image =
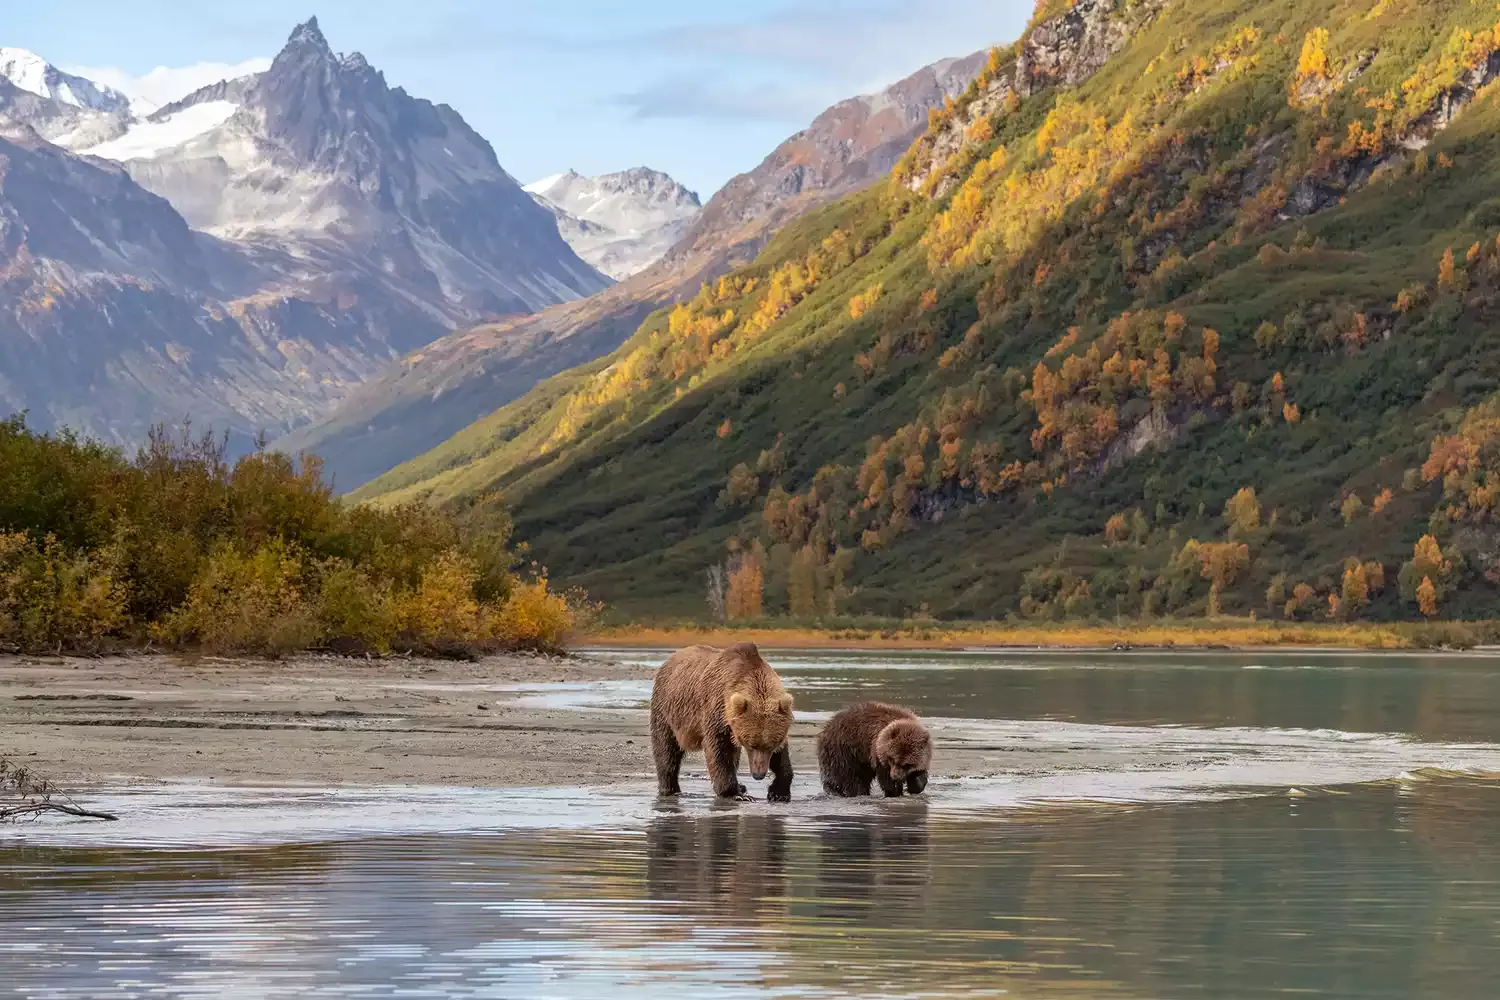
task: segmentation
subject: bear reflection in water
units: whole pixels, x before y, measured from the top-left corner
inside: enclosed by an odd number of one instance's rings
[[[823,823],[803,823],[790,830],[783,816],[729,812],[708,816],[691,816],[675,811],[658,813],[647,827],[647,890],[653,901],[694,903],[704,914],[754,922],[786,918],[793,904],[815,907],[819,918],[853,921],[890,920],[890,912],[923,913],[930,884],[931,864],[926,805],[915,802],[897,814],[843,817]]]
[[[743,919],[773,914],[766,909],[786,900],[789,891],[787,865],[788,835],[783,817],[729,812],[706,817],[693,817],[672,811],[659,813],[647,827],[647,888],[652,900],[688,902],[705,905],[709,913]]]
[[[930,889],[932,864],[926,803],[914,803],[895,814],[860,816],[833,822],[820,831],[818,848],[816,916],[825,919],[890,923],[896,913],[926,913],[925,900]]]

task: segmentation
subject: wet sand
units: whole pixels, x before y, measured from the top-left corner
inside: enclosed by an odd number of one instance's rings
[[[91,660],[0,657],[0,756],[10,756],[68,787],[142,780],[196,779],[238,784],[419,784],[488,787],[576,784],[650,773],[649,746],[635,713],[524,708],[508,704],[507,685],[650,677],[650,671],[577,658],[492,657],[476,663],[418,660],[369,661],[303,656],[279,662],[156,656]]]
[[[186,779],[237,785],[392,785],[511,787],[600,785],[654,779],[644,710],[516,704],[526,693],[506,687],[604,681],[650,681],[650,669],[589,658],[492,657],[476,663],[417,660],[362,661],[329,657],[301,657],[279,662],[156,656],[96,659],[0,658],[0,755],[32,767],[66,788]],[[995,747],[955,744],[937,733],[944,773],[955,776],[996,773]],[[815,720],[797,722],[790,741],[801,788],[816,788]],[[688,755],[684,779],[703,777],[701,753]]]

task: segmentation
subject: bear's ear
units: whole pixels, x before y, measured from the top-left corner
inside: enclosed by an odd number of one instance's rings
[[[782,714],[788,715],[792,715],[793,699],[790,694],[784,693],[776,700],[775,709]]]
[[[761,659],[757,646],[752,642],[741,642],[735,644],[731,647],[731,651],[753,661]]]
[[[728,719],[732,721],[745,715],[750,710],[750,701],[743,693],[735,692],[728,697],[726,704],[726,714]]]

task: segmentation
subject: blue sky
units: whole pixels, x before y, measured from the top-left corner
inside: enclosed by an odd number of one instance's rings
[[[28,48],[64,68],[91,68],[115,83],[142,77],[159,67],[187,71],[164,76],[178,85],[205,73],[199,64],[251,65],[275,54],[295,24],[315,14],[335,51],[360,51],[395,84],[420,97],[451,104],[495,146],[502,165],[524,182],[571,167],[590,175],[640,165],[664,169],[706,197],[729,177],[752,167],[780,141],[807,124],[823,108],[844,97],[875,90],[938,58],[965,54],[1017,36],[1032,8],[1029,0],[698,0],[571,0],[261,0],[257,3],[171,0],[73,0],[65,4],[7,4],[0,44]]]

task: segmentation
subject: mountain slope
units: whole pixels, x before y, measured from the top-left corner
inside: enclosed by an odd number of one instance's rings
[[[554,573],[637,615],[701,614],[703,569],[730,556],[762,564],[767,611],[1060,617],[1248,612],[1294,617],[1500,615],[1500,352],[1491,335],[1500,294],[1499,28],[1494,13],[1460,0],[1169,0],[1046,2],[1021,43],[995,55],[977,84],[933,122],[886,183],[791,225],[756,260],[677,309],[656,314],[615,354],[549,381],[450,445],[370,485],[361,497],[459,502],[480,491],[502,490],[517,507],[517,531]]]
[[[776,230],[801,214],[880,178],[925,126],[929,111],[960,92],[985,64],[983,53],[923,69],[876,96],[843,102],[775,150],[754,170],[731,181],[707,204],[685,236],[658,263],[594,297],[522,317],[460,331],[416,351],[354,394],[333,413],[276,443],[281,449],[319,453],[341,488],[353,488],[438,445],[557,372],[590,361],[618,347],[655,308],[693,294],[704,281],[752,258]]]
[[[619,281],[654,264],[678,241],[702,208],[697,195],[659,171],[638,168],[589,179],[571,171],[526,186],[526,190],[557,215],[564,240],[588,263]]]
[[[238,447],[262,430],[280,434],[315,417],[397,357],[460,326],[587,296],[609,285],[563,242],[552,219],[500,167],[491,148],[450,109],[393,90],[360,56],[336,57],[313,21],[298,28],[267,73],[210,87],[142,119],[127,111],[95,112],[0,81],[0,127],[10,158],[0,169],[0,215],[8,226],[0,264],[0,357],[5,359],[0,410],[29,409],[38,429],[64,424],[116,443],[140,441],[152,423],[187,418],[230,431]],[[51,88],[77,98],[82,83]]]

